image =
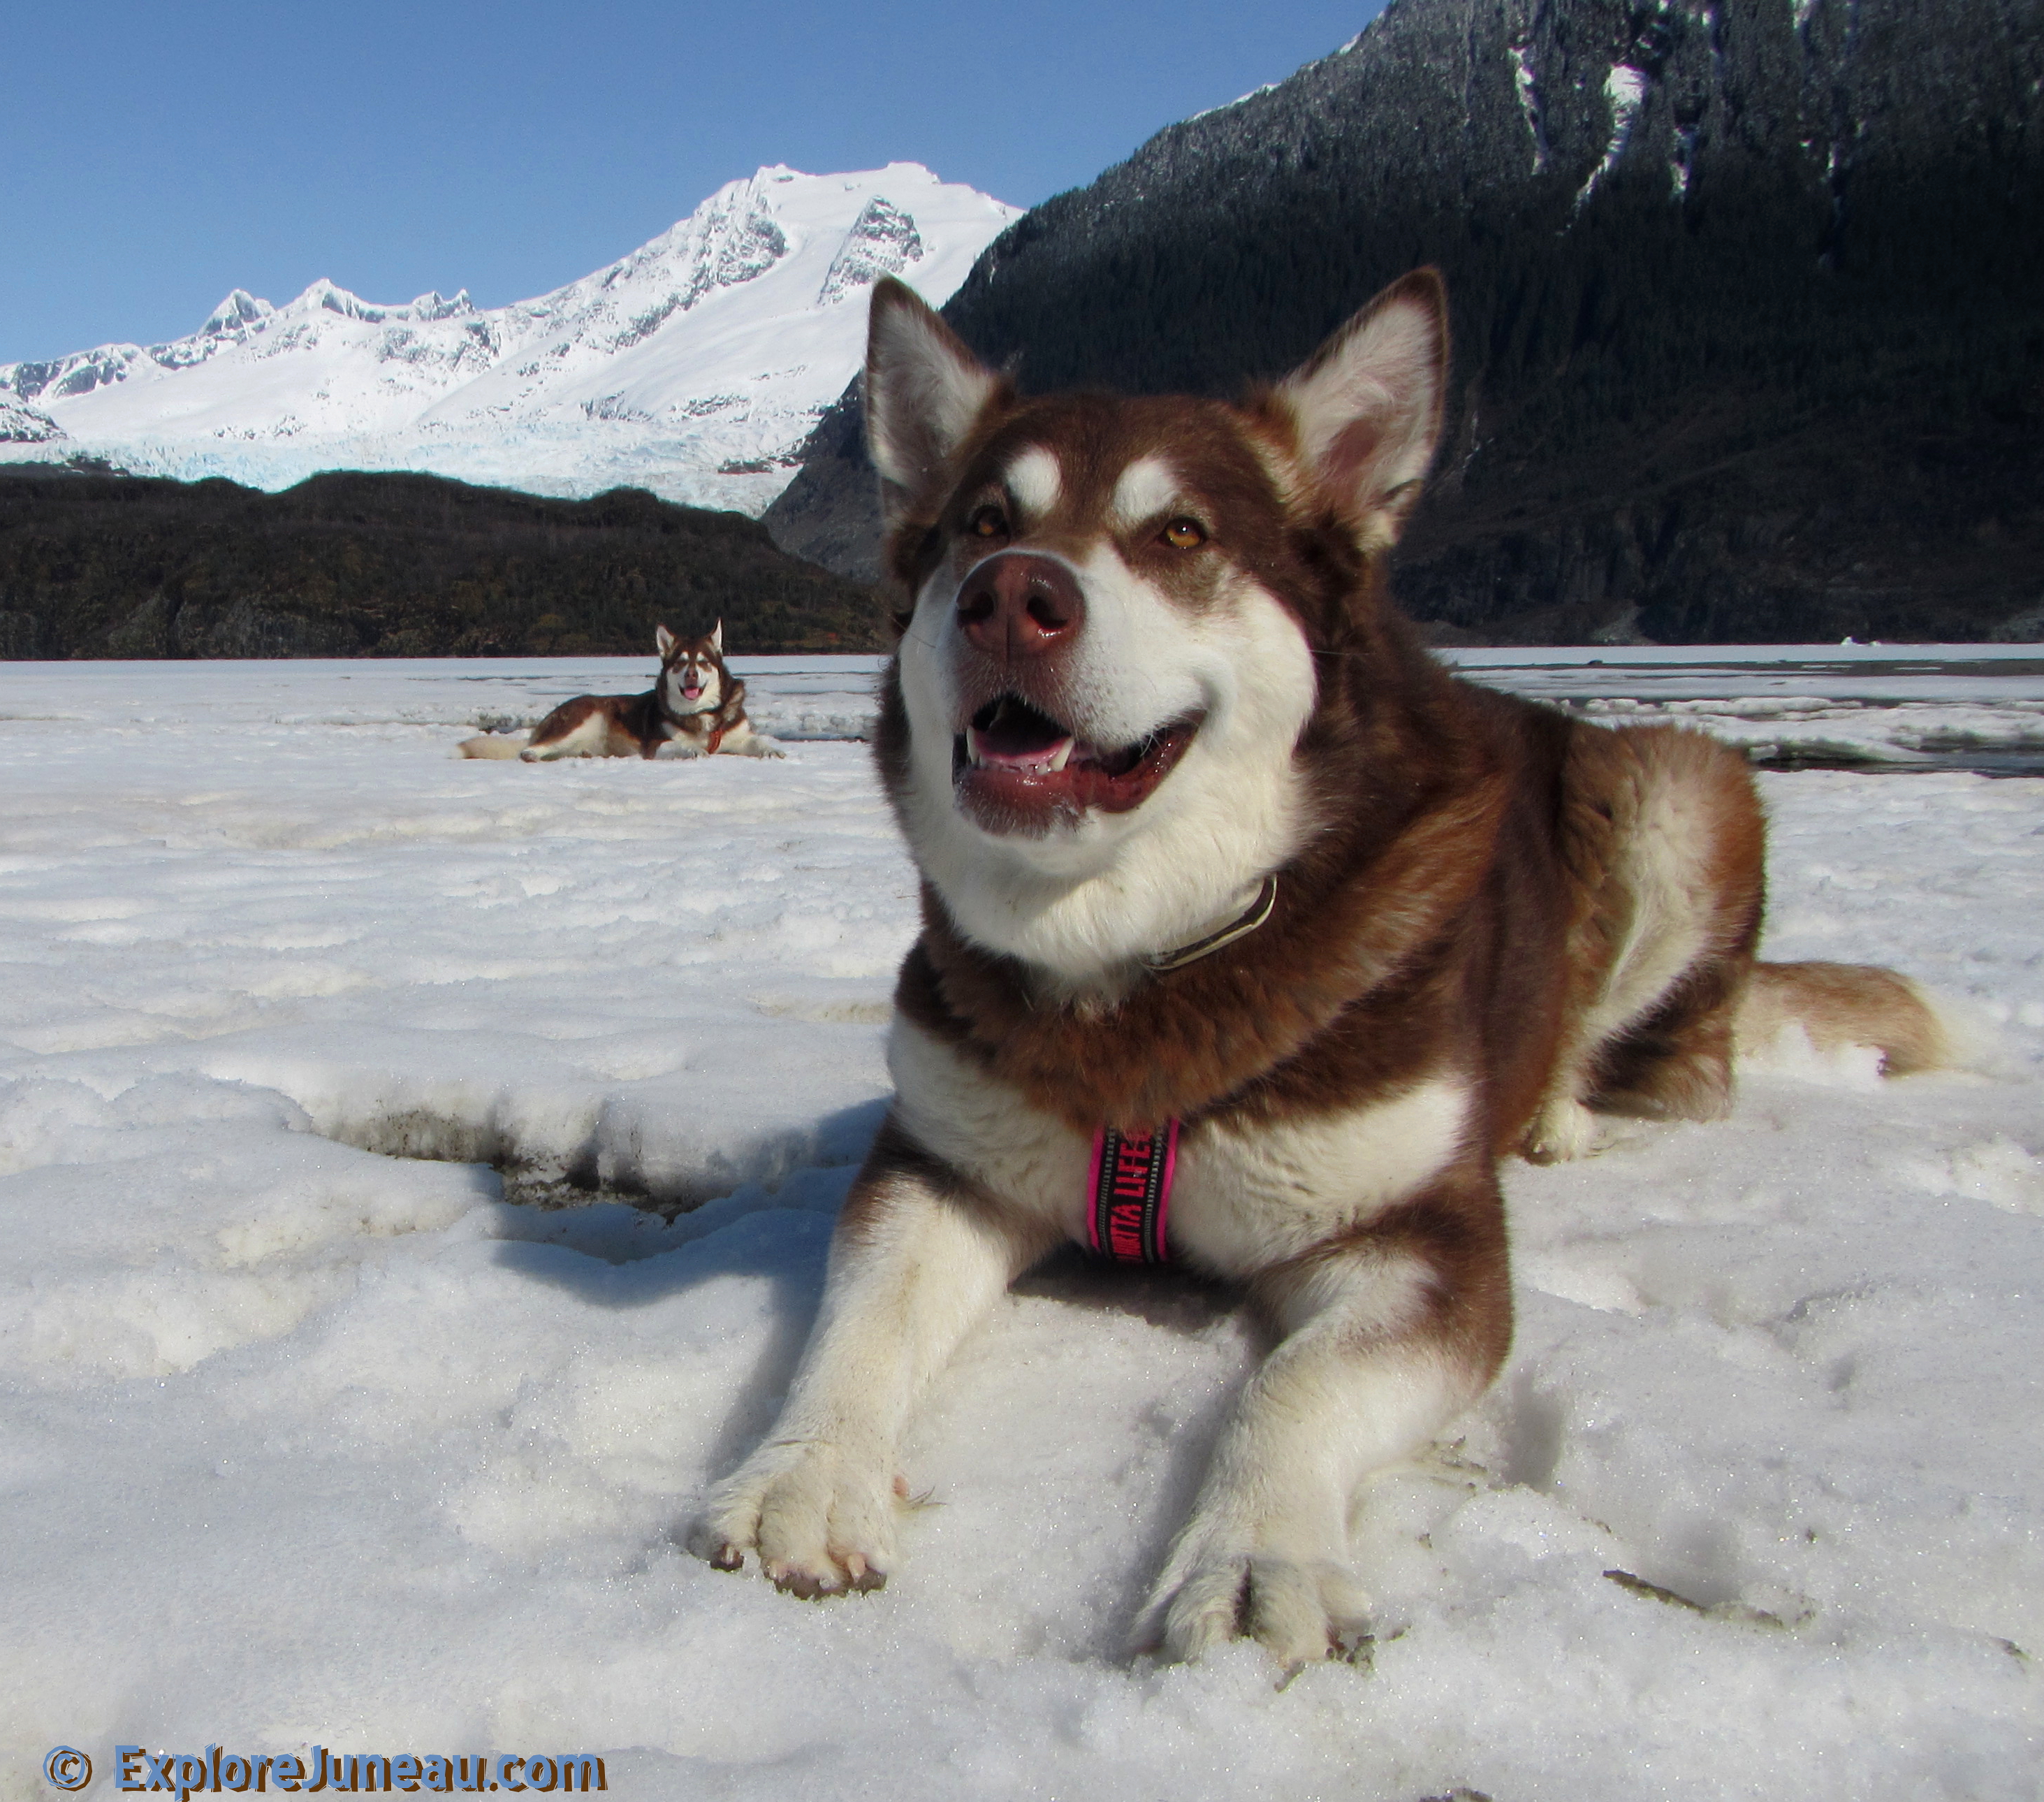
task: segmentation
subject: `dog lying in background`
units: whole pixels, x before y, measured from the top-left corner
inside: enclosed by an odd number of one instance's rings
[[[565,757],[667,755],[691,757],[720,753],[780,758],[786,754],[776,741],[752,730],[743,710],[744,682],[731,677],[723,659],[720,620],[708,636],[679,640],[663,624],[655,628],[661,670],[653,689],[644,694],[614,697],[581,696],[560,705],[526,736],[482,734],[463,741],[458,748],[463,757],[547,761]]]
[[[1385,567],[1435,449],[1448,369],[1444,290],[1427,270],[1401,279],[1286,379],[1235,405],[1193,398],[1018,397],[903,285],[883,280],[872,298],[865,403],[889,528],[887,562],[909,600],[875,741],[880,776],[924,878],[922,935],[901,970],[889,1055],[897,1097],[840,1214],[814,1332],[768,1439],[714,1493],[692,1543],[724,1569],[753,1558],[777,1585],[807,1596],[878,1587],[896,1562],[897,1445],[916,1396],[1012,1279],[1066,1240],[1127,1262],[1174,1261],[1243,1285],[1275,1344],[1243,1390],[1135,1628],[1135,1643],[1185,1658],[1246,1634],[1287,1666],[1331,1654],[1365,1631],[1368,1603],[1349,1566],[1349,1511],[1365,1480],[1427,1444],[1491,1383],[1512,1341],[1512,1294],[1499,1159],[1585,1153],[1598,1112],[1702,1120],[1729,1108],[1735,1048],[1783,1029],[1880,1048],[1893,1073],[1939,1061],[1938,1018],[1906,978],[1859,966],[1759,963],[1765,820],[1743,759],[1706,736],[1668,728],[1612,730],[1458,680],[1391,606]]]

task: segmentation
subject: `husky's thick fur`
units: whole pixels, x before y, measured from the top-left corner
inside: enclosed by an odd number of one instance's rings
[[[679,640],[663,624],[656,627],[656,645],[662,666],[653,690],[638,696],[581,696],[560,705],[524,737],[483,734],[464,741],[459,747],[463,756],[541,761],[585,756],[693,757],[720,752],[775,758],[786,755],[775,741],[752,730],[743,709],[744,683],[730,676],[722,655],[721,621],[708,636]]]
[[[1512,1322],[1499,1158],[1572,1157],[1589,1148],[1595,1111],[1704,1119],[1728,1108],[1735,1040],[1799,1024],[1819,1042],[1877,1044],[1897,1071],[1938,1060],[1937,1019],[1905,979],[1850,966],[1755,964],[1763,899],[1764,819],[1742,758],[1705,736],[1666,728],[1611,731],[1461,682],[1431,658],[1388,601],[1384,567],[1435,450],[1448,362],[1443,287],[1424,271],[1388,289],[1293,376],[1236,406],[1189,398],[1020,398],[898,283],[875,290],[865,392],[905,613],[876,744],[881,774],[923,874],[924,932],[901,969],[889,1059],[899,1096],[841,1215],[819,1319],[774,1431],[713,1496],[697,1543],[725,1568],[754,1555],[776,1584],[805,1596],[878,1586],[896,1561],[896,1444],[916,1396],[1010,1281],[1062,1241],[1084,1236],[1095,1134],[1178,1124],[1169,1248],[1189,1267],[1240,1282],[1270,1320],[1276,1347],[1244,1391],[1137,1626],[1136,1642],[1185,1658],[1246,1633],[1288,1665],[1324,1654],[1363,1628],[1366,1602],[1348,1566],[1348,1513],[1364,1479],[1425,1444],[1486,1388],[1508,1353]]]

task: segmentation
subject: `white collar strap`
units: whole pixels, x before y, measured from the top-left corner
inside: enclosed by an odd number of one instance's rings
[[[1274,911],[1278,893],[1278,878],[1274,873],[1265,878],[1254,900],[1244,913],[1216,932],[1173,951],[1145,958],[1143,961],[1145,969],[1159,974],[1177,970],[1203,959],[1254,932],[1268,920]]]

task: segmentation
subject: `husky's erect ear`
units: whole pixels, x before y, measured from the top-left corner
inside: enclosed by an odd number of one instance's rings
[[[989,403],[1006,387],[908,286],[889,277],[877,282],[871,299],[864,383],[864,407],[870,454],[882,479],[882,505],[890,523],[905,509],[927,497],[942,475],[947,459]]]
[[[658,652],[663,663],[670,656],[678,641],[663,624],[656,624],[656,645]]]
[[[1395,541],[1417,497],[1440,432],[1448,352],[1445,288],[1437,271],[1424,267],[1390,285],[1331,337],[1311,360],[1279,384],[1274,394],[1295,427],[1301,465],[1319,498],[1351,526],[1366,549],[1381,548]]]
[[[712,651],[720,657],[723,653],[723,644],[720,617],[716,623],[709,638],[709,644]]]

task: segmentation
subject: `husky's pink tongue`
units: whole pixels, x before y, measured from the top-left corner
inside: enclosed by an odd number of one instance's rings
[[[1061,723],[1012,696],[1004,697],[982,712],[968,724],[965,736],[967,760],[973,767],[1030,775],[1053,775],[1062,771],[1071,761],[1082,760],[1091,753]]]
[[[1054,774],[1064,769],[1076,753],[1082,758],[1089,753],[1082,750],[1074,737],[1064,735],[1047,743],[1023,744],[1001,742],[1001,735],[969,726],[966,733],[968,755],[974,767],[998,768],[1031,774]]]
[[[685,698],[692,700],[699,697],[702,692],[702,686],[699,683],[692,685],[685,684],[682,690]]]
[[[960,805],[983,828],[993,832],[1041,833],[1060,818],[1076,818],[1093,808],[1117,813],[1137,807],[1170,770],[1198,727],[1197,719],[1174,722],[1134,744],[1109,751],[1077,737],[1052,717],[1016,697],[1006,696],[983,709],[967,725],[955,749],[954,775]]]

